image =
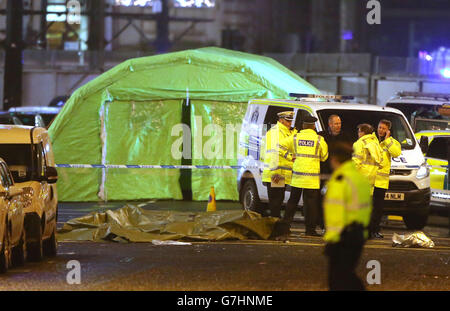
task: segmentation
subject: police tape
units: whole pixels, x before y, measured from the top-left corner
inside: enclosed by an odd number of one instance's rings
[[[111,165],[105,164],[107,165],[101,164],[56,164],[56,167],[61,168],[91,168],[114,169],[118,168],[123,169],[239,169],[243,168],[256,169],[261,168],[257,166],[228,166],[194,165]]]

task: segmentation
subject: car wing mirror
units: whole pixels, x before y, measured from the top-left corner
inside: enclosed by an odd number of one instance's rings
[[[46,178],[48,183],[51,184],[56,183],[58,179],[58,175],[57,170],[55,167],[47,167],[46,170]]]

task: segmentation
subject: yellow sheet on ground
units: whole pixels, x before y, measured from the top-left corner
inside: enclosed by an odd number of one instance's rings
[[[64,224],[63,228],[58,231],[57,237],[58,241],[100,241],[109,240],[121,242],[150,242],[154,240],[190,240],[219,241],[229,239],[268,239],[278,218],[264,217],[257,213],[237,210],[209,212],[187,212],[146,210],[132,205],[126,205],[122,208],[99,213],[94,212],[85,216],[73,219]]]

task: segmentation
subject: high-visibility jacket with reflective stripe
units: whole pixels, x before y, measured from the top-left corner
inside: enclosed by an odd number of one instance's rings
[[[279,142],[297,132],[290,129],[278,121],[277,124],[268,131],[263,142],[262,147],[264,151],[264,168],[262,176],[262,182],[271,182],[271,178],[276,174],[284,177],[286,185],[290,183],[292,174],[293,158],[293,154],[286,151],[280,154],[279,150],[280,150]]]
[[[365,229],[364,234],[366,239],[368,236],[367,227],[369,223],[372,207],[371,190],[371,186],[364,175],[362,175],[356,167],[354,161],[347,161],[340,166],[332,175],[327,184],[327,190],[324,199],[323,207],[324,209],[324,221],[326,232],[324,236],[325,241],[331,243],[336,243],[340,241],[341,233],[345,227],[355,222],[362,224]]]
[[[314,189],[320,189],[320,161],[326,161],[328,157],[328,147],[323,137],[319,135],[313,129],[305,129],[281,142],[281,147],[295,154],[295,159],[293,167],[291,186],[299,188]]]
[[[386,189],[388,189],[389,185],[389,179],[391,164],[391,157],[397,157],[401,155],[401,146],[399,142],[393,138],[389,137],[380,143],[380,146],[382,150],[382,159],[381,166],[377,172],[375,183],[375,187]]]
[[[379,166],[382,161],[382,151],[379,143],[377,138],[373,132],[372,134],[364,135],[353,144],[354,153],[352,158],[357,168],[362,174],[368,178],[370,185],[374,186],[376,176]]]

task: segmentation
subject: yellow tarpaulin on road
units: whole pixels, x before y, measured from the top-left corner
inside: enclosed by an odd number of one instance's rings
[[[146,210],[132,205],[126,205],[118,210],[109,210],[99,213],[91,213],[85,216],[68,221],[58,233],[57,237],[58,241],[100,241],[109,240],[121,242],[151,242],[155,240],[188,240],[219,241],[229,239],[268,239],[272,232],[274,225],[278,219],[270,217],[262,217],[257,213],[237,210],[209,212],[187,212]]]

